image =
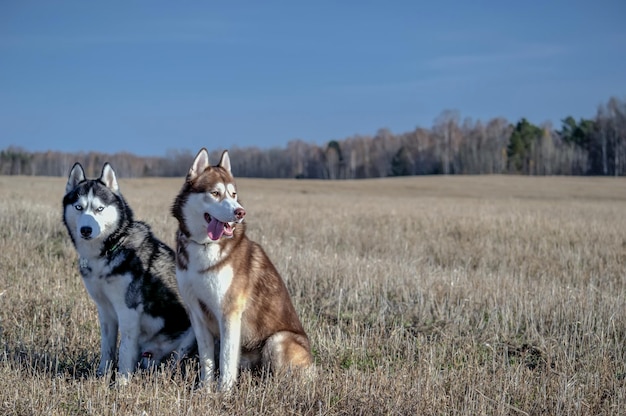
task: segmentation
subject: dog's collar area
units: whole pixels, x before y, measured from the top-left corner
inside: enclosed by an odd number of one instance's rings
[[[217,242],[215,241],[210,241],[202,243],[190,238],[190,239],[187,240],[192,243],[206,248],[207,247],[212,244],[214,244]]]
[[[217,244],[219,240],[215,241],[211,241],[210,239],[206,242],[199,242],[189,236],[186,235],[181,233],[182,238],[180,238],[181,242],[184,244],[192,243],[206,248],[213,244]]]
[[[105,255],[110,258],[110,257],[118,251],[122,245],[125,239],[126,238],[122,238],[110,248],[106,250],[105,251]]]

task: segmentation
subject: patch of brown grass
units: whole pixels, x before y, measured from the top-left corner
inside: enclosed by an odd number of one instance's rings
[[[626,414],[626,285],[623,272],[626,261],[626,180],[614,178],[424,177],[341,182],[239,179],[239,191],[246,209],[249,235],[263,246],[283,274],[313,345],[319,375],[306,384],[286,378],[263,379],[244,373],[236,390],[228,396],[193,388],[194,371],[186,375],[168,370],[134,377],[129,386],[112,389],[106,380],[92,377],[98,362],[99,332],[95,306],[86,293],[77,270],[77,257],[61,221],[61,200],[66,180],[62,178],[0,177],[0,414],[21,414],[326,414]],[[121,188],[138,218],[149,222],[157,235],[171,246],[176,225],[168,210],[183,179],[121,180]]]

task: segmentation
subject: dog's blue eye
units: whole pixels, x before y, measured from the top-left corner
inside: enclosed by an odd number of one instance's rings
[[[77,204],[76,203],[75,208],[76,210],[81,211],[82,211],[83,207],[81,205]]]
[[[102,212],[104,209],[104,207],[100,207],[96,209],[96,212]]]

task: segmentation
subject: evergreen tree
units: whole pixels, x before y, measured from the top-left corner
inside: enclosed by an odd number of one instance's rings
[[[524,173],[528,174],[532,173],[533,167],[531,161],[532,151],[534,147],[543,134],[542,129],[529,122],[526,118],[522,118],[516,125],[512,131],[507,149],[508,162],[510,171],[516,173]]]
[[[595,124],[593,120],[586,119],[582,119],[577,123],[573,117],[569,116],[562,121],[562,129],[558,132],[561,138],[567,143],[574,144],[588,150],[592,137],[595,128]]]
[[[406,147],[402,146],[396,153],[392,159],[391,164],[391,176],[407,176],[412,174],[412,163],[410,155]]]

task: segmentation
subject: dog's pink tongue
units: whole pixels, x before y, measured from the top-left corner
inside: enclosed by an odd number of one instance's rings
[[[213,217],[212,217],[208,225],[207,230],[208,235],[211,240],[216,241],[216,240],[220,239],[224,232],[224,223],[219,221]]]

